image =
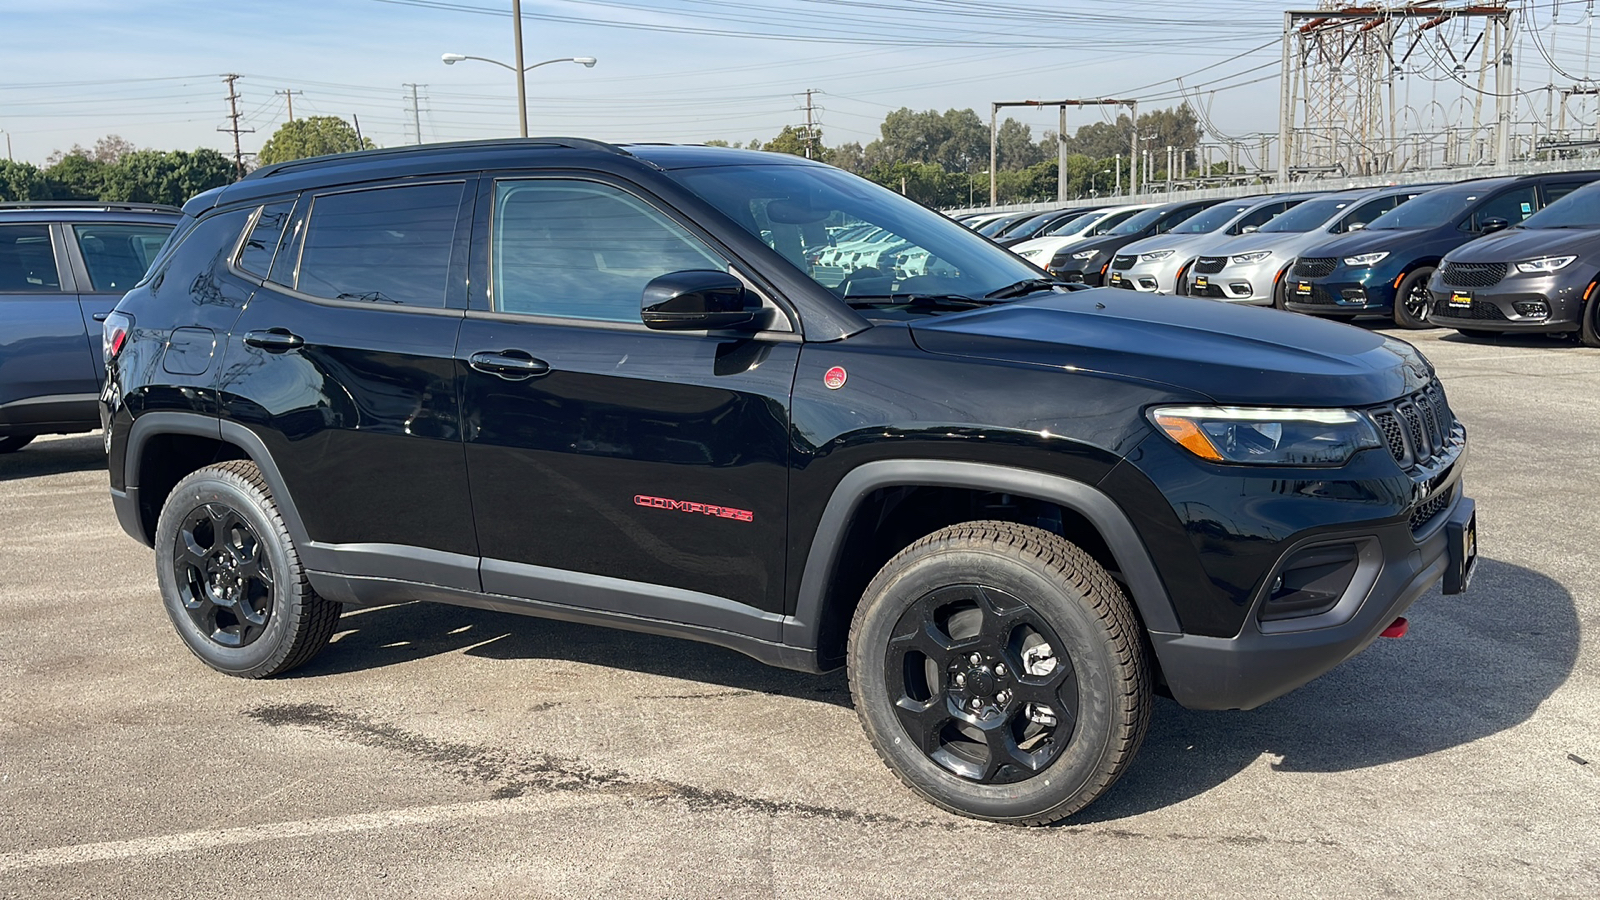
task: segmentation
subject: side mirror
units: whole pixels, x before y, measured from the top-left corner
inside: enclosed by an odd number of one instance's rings
[[[1241,228],[1241,234],[1252,234],[1259,231],[1259,226],[1255,225],[1246,225]]]
[[[1354,232],[1364,230],[1367,226],[1366,222],[1352,222],[1348,225],[1346,230],[1349,232]]]
[[[709,330],[726,329],[759,330],[765,319],[763,308],[758,299],[749,293],[739,279],[725,272],[716,270],[686,270],[659,276],[648,283],[642,292],[641,317],[644,325],[657,330]]]
[[[1480,228],[1482,234],[1487,235],[1503,230],[1510,227],[1510,222],[1502,218],[1491,217],[1482,220]]]

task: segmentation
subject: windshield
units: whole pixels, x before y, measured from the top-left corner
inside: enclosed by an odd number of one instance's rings
[[[976,299],[1041,276],[1038,270],[1017,256],[973,234],[969,229],[896,193],[841,170],[810,165],[745,165],[683,169],[668,173],[752,233],[818,283],[841,298],[888,297],[895,295],[956,295]],[[836,249],[829,233],[830,227],[868,224],[881,228],[885,239]]]
[[[1110,217],[1116,215],[1116,211],[1100,211],[1089,213],[1050,225],[1039,233],[1035,237],[1046,237],[1069,236],[1082,233]]]
[[[1350,207],[1354,201],[1349,199],[1343,200],[1329,198],[1305,202],[1273,218],[1259,228],[1260,233],[1303,233],[1312,231],[1325,224]]]
[[[1528,229],[1600,229],[1600,181],[1566,195],[1520,224]]]
[[[1471,204],[1486,194],[1488,190],[1444,190],[1423,194],[1380,216],[1367,226],[1368,230],[1386,230],[1431,228],[1444,225],[1466,210]]]
[[[1005,236],[1009,238],[1024,239],[1040,234],[1047,226],[1068,221],[1086,215],[1086,213],[1047,213],[1026,221],[1010,231]]]
[[[1117,235],[1130,235],[1139,233],[1149,226],[1162,218],[1169,211],[1163,207],[1154,207],[1138,213],[1106,233]]]
[[[1252,208],[1253,204],[1222,204],[1205,210],[1171,229],[1169,234],[1202,234],[1214,232],[1226,226],[1237,216]]]

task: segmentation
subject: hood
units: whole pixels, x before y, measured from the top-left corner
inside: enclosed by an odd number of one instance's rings
[[[1078,252],[1090,250],[1096,250],[1113,256],[1124,247],[1138,239],[1139,235],[1114,235],[1108,234],[1090,238],[1074,245],[1073,249]]]
[[[1175,250],[1175,256],[1196,252],[1221,241],[1229,240],[1229,236],[1221,230],[1215,232],[1192,234],[1163,234],[1140,239],[1126,245],[1120,250],[1124,254],[1135,254],[1167,249]]]
[[[1299,255],[1307,257],[1342,257],[1381,251],[1393,251],[1400,246],[1427,239],[1435,229],[1386,229],[1382,230],[1362,230],[1335,237],[1308,247]],[[1470,235],[1461,232],[1461,239],[1469,239]]]
[[[1006,248],[1015,253],[1021,254],[1025,252],[1042,251],[1053,253],[1065,247],[1075,245],[1088,239],[1081,236],[1074,235],[1072,236],[1053,236],[1032,239],[1014,244]]]
[[[1241,235],[1232,238],[1225,244],[1216,245],[1215,252],[1201,253],[1206,256],[1225,255],[1236,255],[1253,251],[1268,250],[1278,255],[1291,256],[1308,244],[1328,239],[1328,235],[1320,231],[1298,233],[1256,233]]]
[[[1577,255],[1581,258],[1600,251],[1600,229],[1509,229],[1468,243],[1450,252],[1445,259],[1454,262],[1516,262],[1551,256]]]
[[[1244,307],[1198,298],[1152,297],[1115,288],[1049,294],[959,314],[918,321],[910,327],[917,344],[926,352],[1096,372],[1157,383],[1200,394],[1222,404],[1322,407],[1364,406],[1390,400],[1421,388],[1432,375],[1431,367],[1411,345],[1353,326],[1266,308]]]

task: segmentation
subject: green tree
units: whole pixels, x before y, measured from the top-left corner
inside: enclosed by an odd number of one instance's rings
[[[0,200],[13,201],[56,199],[53,185],[48,177],[35,166],[29,163],[0,160]]]
[[[1010,171],[1020,171],[1036,165],[1045,160],[1046,156],[1040,145],[1034,142],[1030,127],[1011,118],[1007,118],[999,124],[996,133],[996,148],[997,164],[1000,169]],[[1052,151],[1051,158],[1056,155]]]
[[[44,170],[44,175],[54,183],[55,199],[100,199],[105,186],[108,164],[96,161],[85,155],[73,153],[64,156]]]
[[[332,116],[314,116],[286,123],[278,128],[262,147],[258,155],[259,163],[265,165],[316,156],[376,148],[371,140],[358,137],[356,130],[341,118]]]
[[[143,150],[125,154],[119,163],[107,169],[101,199],[115,201],[153,202],[181,205],[191,197],[206,190],[231,183],[236,175],[231,160],[214,150],[202,148],[192,152]]]

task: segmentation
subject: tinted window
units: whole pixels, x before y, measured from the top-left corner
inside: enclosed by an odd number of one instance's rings
[[[1379,217],[1396,207],[1402,200],[1402,196],[1391,196],[1377,199],[1364,204],[1353,211],[1340,222],[1337,231],[1348,232],[1353,225],[1359,224],[1363,227],[1368,226]]]
[[[1230,233],[1237,234],[1242,233],[1245,228],[1257,229],[1286,210],[1296,205],[1300,201],[1294,200],[1288,200],[1271,203],[1254,210],[1239,219],[1230,229]]]
[[[274,255],[286,230],[295,204],[292,200],[267,205],[263,208],[242,248],[237,264],[241,269],[261,277],[266,277],[270,272]]]
[[[496,187],[492,249],[494,306],[501,311],[597,320],[639,322],[643,288],[657,276],[683,270],[727,269],[727,262],[663,214],[632,196],[610,186],[573,181],[543,180],[499,182]]]
[[[122,225],[76,225],[73,230],[87,267],[93,290],[101,292],[127,291],[140,281],[172,231],[173,225]]]
[[[1523,227],[1530,229],[1577,229],[1600,228],[1600,182],[1595,184],[1580,192],[1570,193],[1559,201],[1553,203],[1523,223]]]
[[[60,286],[48,225],[0,225],[0,292],[21,292],[59,290]]]
[[[1166,210],[1160,207],[1154,207],[1137,212],[1124,220],[1118,225],[1108,230],[1096,229],[1096,233],[1106,233],[1118,235],[1126,235],[1137,234],[1159,220],[1166,214]]]
[[[1262,225],[1260,231],[1264,233],[1305,233],[1320,227],[1347,208],[1351,201],[1347,199],[1324,198],[1303,203]]]
[[[1411,229],[1432,228],[1447,224],[1484,195],[1478,191],[1470,189],[1443,189],[1423,194],[1380,216],[1370,224],[1369,230]]]
[[[1175,234],[1201,234],[1214,232],[1228,224],[1236,216],[1248,209],[1251,204],[1220,204],[1204,211],[1171,230]]]
[[[1565,182],[1546,183],[1543,188],[1546,206],[1551,204],[1589,183],[1585,181],[1569,181]]]
[[[1490,219],[1502,219],[1515,226],[1532,215],[1535,209],[1535,189],[1533,185],[1508,191],[1491,198],[1475,211],[1470,223],[1473,230],[1481,230],[1484,222]]]
[[[455,226],[463,188],[461,183],[393,187],[317,196],[312,204],[294,287],[303,292],[328,298],[435,307],[443,307]]]

